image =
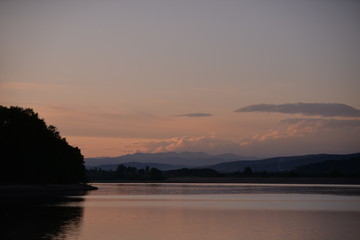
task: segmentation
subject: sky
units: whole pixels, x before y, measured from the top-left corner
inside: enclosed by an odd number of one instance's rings
[[[70,144],[79,147],[85,157],[116,156],[138,152],[201,151],[212,154],[233,153],[245,156],[263,157],[321,153],[352,153],[360,151],[360,1],[350,0],[243,0],[176,0],[68,0],[58,1],[36,0],[0,0],[0,105],[33,108],[48,124],[55,125]]]

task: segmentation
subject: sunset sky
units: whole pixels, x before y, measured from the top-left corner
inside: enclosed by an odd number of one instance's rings
[[[360,151],[360,1],[346,0],[224,0],[220,1],[210,0],[65,0],[59,1],[37,0],[0,0],[0,105],[31,107],[49,124],[55,125],[70,144],[78,146],[86,157],[115,156],[136,152],[199,151],[215,154],[231,152],[241,155],[257,157],[319,153],[352,153]]]

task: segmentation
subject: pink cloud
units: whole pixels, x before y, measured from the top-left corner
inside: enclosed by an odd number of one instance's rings
[[[211,153],[216,153],[233,152],[237,151],[240,147],[240,143],[230,140],[226,139],[218,138],[214,136],[201,136],[197,137],[181,136],[183,137],[178,137],[160,140],[156,140],[152,141],[137,143],[136,144],[137,151],[142,152],[158,152],[179,151],[177,152],[186,151],[192,151],[197,152],[201,151]]]
[[[302,137],[319,132],[335,130],[341,128],[360,127],[360,120],[352,120],[330,119],[304,118],[297,119],[287,119],[280,122],[287,127],[285,129],[269,130],[265,133],[256,135],[252,137],[250,141],[246,141],[242,144],[243,146],[248,145],[255,142],[262,142],[281,139],[284,139],[292,137]]]
[[[133,149],[138,152],[163,152],[174,151],[178,152],[185,151],[201,151],[216,154],[230,152],[241,154],[254,154],[254,151],[262,152],[264,146],[273,146],[275,149],[280,141],[284,147],[288,142],[288,144],[296,146],[297,141],[304,141],[300,139],[316,138],[316,135],[334,131],[334,134],[339,128],[350,127],[360,127],[360,120],[345,120],[323,119],[289,119],[282,121],[279,129],[270,129],[264,133],[257,134],[249,138],[243,138],[236,140],[232,140],[221,138],[215,136],[201,136],[193,137],[187,136],[177,137],[159,140],[144,141],[135,143],[129,145],[127,149]]]

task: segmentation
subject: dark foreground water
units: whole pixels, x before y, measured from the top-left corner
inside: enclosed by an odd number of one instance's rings
[[[358,240],[360,235],[360,186],[330,185],[292,185],[270,184],[92,184],[100,188],[83,196],[51,197],[16,197],[0,197],[0,239],[58,239],[105,240],[109,239],[132,240],[224,240],[240,239],[251,240],[259,239],[300,240],[337,239]]]

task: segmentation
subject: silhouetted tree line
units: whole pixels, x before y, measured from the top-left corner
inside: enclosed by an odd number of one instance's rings
[[[144,169],[138,169],[135,167],[127,167],[121,164],[117,168],[116,170],[104,170],[100,168],[95,168],[86,170],[87,177],[90,181],[103,180],[161,180],[168,179],[174,177],[224,177],[225,175],[215,170],[211,169],[191,169],[187,168],[172,170],[162,171],[156,168],[151,168],[147,167]]]
[[[247,167],[242,171],[238,171],[230,173],[222,173],[212,169],[201,169],[195,168],[191,169],[187,168],[163,171],[155,168],[138,169],[134,167],[127,167],[123,165],[119,165],[116,171],[110,170],[104,170],[97,168],[87,170],[87,176],[90,181],[99,180],[159,180],[182,177],[195,177],[218,178],[230,177],[233,178],[278,178],[315,177],[337,178],[340,177],[360,177],[360,159],[356,158],[348,161],[358,167],[353,168],[343,166],[344,161],[327,161],[322,163],[312,164],[297,168],[293,170],[287,171],[270,172],[266,171],[253,171],[251,167]],[[343,167],[338,167],[340,163]]]
[[[79,148],[70,146],[65,139],[61,137],[57,128],[51,125],[47,125],[44,120],[39,118],[38,114],[29,108],[13,107],[8,108],[0,105],[0,144],[1,148],[0,157],[1,158],[0,183],[73,183],[84,182],[85,178],[85,174],[84,159]]]
[[[226,174],[226,176],[239,177],[251,177],[272,178],[270,177],[279,178],[299,178],[303,177],[330,178],[338,178],[342,177],[355,178],[360,178],[360,159],[358,158],[355,159],[334,161],[333,160],[302,166],[292,170],[286,171],[268,172],[270,171],[254,171],[248,167],[243,170],[245,171],[238,171],[231,173]]]
[[[119,165],[115,171],[111,170],[103,170],[99,168],[90,169],[86,171],[87,178],[92,181],[97,180],[160,180],[164,179],[163,172],[157,168],[153,168],[147,167],[144,169],[138,169],[135,167],[126,166],[122,164],[120,165]]]
[[[104,170],[100,168],[95,168],[86,170],[87,177],[90,181],[99,180],[161,180],[170,178],[175,177],[219,177],[224,175],[214,170],[210,169],[192,169],[186,168],[174,170],[162,171],[156,168],[147,167],[144,169],[139,169],[121,164],[117,168],[116,170]]]
[[[171,170],[165,171],[164,175],[169,178],[174,177],[223,177],[224,175],[215,170],[206,168],[202,169],[195,168],[191,169],[187,168],[183,168],[181,169]]]

